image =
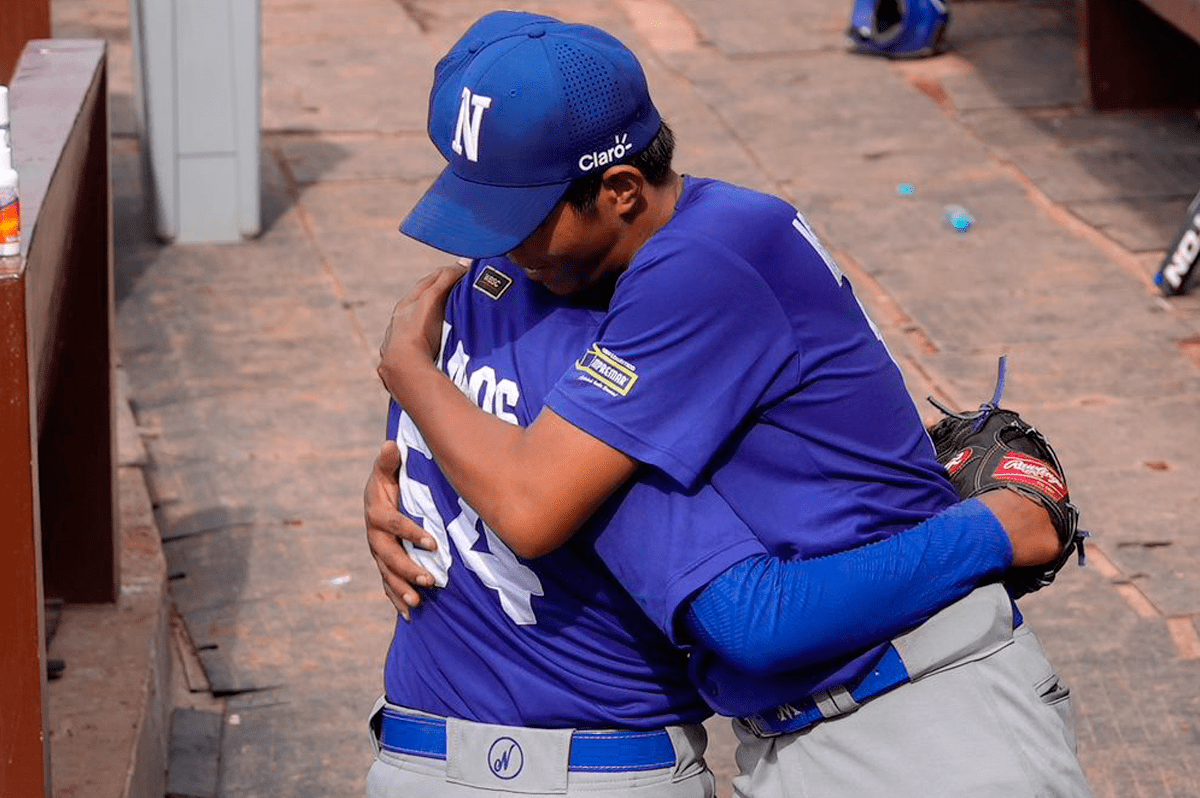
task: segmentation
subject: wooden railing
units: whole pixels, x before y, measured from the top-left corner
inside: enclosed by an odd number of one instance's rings
[[[112,239],[105,43],[91,40],[34,40],[25,47],[10,86],[11,122],[15,165],[21,177],[22,247],[20,256],[0,259],[0,651],[0,797],[21,798],[50,795],[46,741],[44,599],[49,594],[73,602],[112,602],[118,597],[118,572],[114,396]]]

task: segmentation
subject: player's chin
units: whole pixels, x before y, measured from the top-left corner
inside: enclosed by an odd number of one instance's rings
[[[559,296],[569,296],[578,293],[581,288],[577,285],[569,285],[558,282],[548,282],[543,282],[544,287],[551,292]]]
[[[525,269],[526,273],[529,279],[540,284],[547,290],[559,296],[567,296],[579,291],[581,287],[577,281],[568,279],[561,275],[552,273],[550,269],[535,270]]]

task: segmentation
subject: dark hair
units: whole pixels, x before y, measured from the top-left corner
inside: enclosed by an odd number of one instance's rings
[[[651,185],[658,186],[665,183],[670,173],[675,144],[674,133],[664,120],[654,139],[639,153],[621,162],[637,168]],[[564,200],[580,212],[587,212],[594,209],[602,186],[604,170],[599,170],[578,178],[571,183],[564,195]]]

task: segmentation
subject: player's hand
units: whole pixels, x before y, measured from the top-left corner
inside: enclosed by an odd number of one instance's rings
[[[445,307],[449,292],[467,270],[462,264],[440,268],[421,279],[407,297],[396,304],[379,350],[380,360],[378,374],[392,395],[399,398],[403,388],[406,370],[414,366],[429,366],[437,356],[440,348]]]
[[[424,529],[399,512],[399,495],[398,472],[400,464],[400,452],[395,442],[389,441],[382,446],[364,490],[364,507],[368,544],[382,578],[384,591],[400,615],[409,620],[411,616],[411,609],[419,605],[422,599],[414,586],[427,587],[434,585],[433,576],[412,561],[400,540],[405,539],[420,547],[431,551],[436,549],[436,543]]]
[[[1047,511],[1041,504],[1011,490],[997,489],[982,494],[978,498],[986,504],[1001,522],[1010,539],[1014,554],[1013,567],[1041,565],[1053,561],[1063,549],[1060,539]]]

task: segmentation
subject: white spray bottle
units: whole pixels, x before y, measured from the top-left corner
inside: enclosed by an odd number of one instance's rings
[[[19,180],[18,175],[12,164],[11,138],[9,128],[8,88],[0,85],[0,257],[20,255],[20,221]]]

